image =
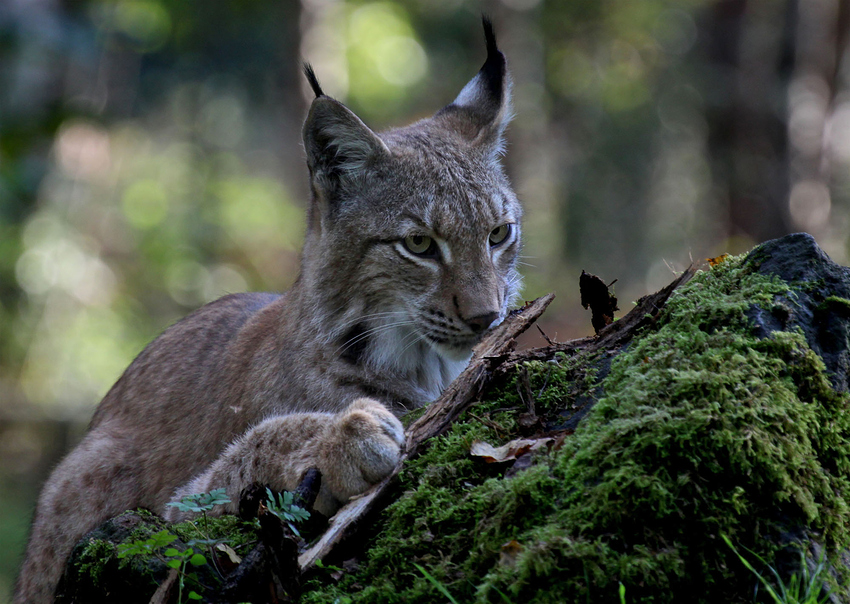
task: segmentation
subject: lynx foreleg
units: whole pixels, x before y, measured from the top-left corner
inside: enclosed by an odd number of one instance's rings
[[[391,473],[398,461],[404,440],[403,427],[397,418],[380,403],[366,398],[357,400],[339,414],[321,413],[294,414],[270,418],[257,425],[228,447],[220,457],[203,473],[176,491],[175,499],[224,487],[231,502],[216,509],[212,514],[237,511],[241,491],[253,482],[265,483],[277,490],[294,490],[305,471],[312,467],[318,468],[322,475],[322,485],[313,509],[323,514],[331,515],[352,496],[361,493]],[[164,512],[166,520],[177,521],[188,517],[170,505]]]

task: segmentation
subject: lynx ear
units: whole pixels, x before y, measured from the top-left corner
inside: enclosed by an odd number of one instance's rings
[[[305,72],[312,87],[317,96],[313,101],[303,128],[303,139],[307,156],[307,160],[312,176],[324,186],[333,189],[361,172],[378,159],[390,154],[384,142],[353,113],[341,103],[325,95],[322,91],[315,76],[309,66],[305,66]]]
[[[447,121],[451,128],[461,133],[472,145],[481,149],[487,154],[500,155],[503,151],[504,144],[503,137],[504,131],[511,118],[510,82],[505,56],[498,48],[491,21],[486,16],[482,18],[487,50],[486,61],[478,73],[462,90],[455,101],[435,114],[435,119]]]

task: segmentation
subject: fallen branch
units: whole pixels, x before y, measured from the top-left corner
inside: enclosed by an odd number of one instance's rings
[[[478,397],[497,367],[506,360],[516,347],[516,338],[527,330],[544,311],[554,298],[554,294],[549,294],[532,302],[519,312],[512,315],[492,332],[475,348],[472,360],[467,368],[446,390],[438,400],[430,405],[424,415],[411,425],[407,431],[407,457],[417,456],[426,441],[432,437],[443,433]]]

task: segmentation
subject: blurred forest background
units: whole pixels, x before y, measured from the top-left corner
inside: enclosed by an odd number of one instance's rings
[[[552,338],[565,339],[591,333],[588,314],[579,307],[577,282],[582,268],[613,282],[624,313],[635,299],[668,283],[689,261],[748,249],[755,243],[795,231],[809,231],[835,260],[846,265],[850,251],[850,0],[405,0],[0,0],[0,602],[11,587],[37,489],[58,456],[77,440],[98,400],[142,347],[172,321],[229,291],[284,289],[295,279],[308,189],[299,129],[311,96],[299,70],[302,58],[312,62],[327,93],[345,102],[376,130],[407,123],[449,103],[486,57],[479,15],[490,14],[513,73],[516,117],[509,130],[508,170],[525,208],[526,299],[554,290],[559,296],[543,327]]]

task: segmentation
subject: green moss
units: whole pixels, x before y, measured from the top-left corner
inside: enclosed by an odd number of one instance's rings
[[[829,296],[824,300],[823,309],[832,311],[845,318],[850,318],[850,300],[837,296]]]
[[[170,525],[169,530],[185,543],[209,539],[220,540],[226,543],[232,548],[238,552],[244,553],[258,542],[257,529],[255,524],[243,521],[237,516],[227,514],[219,517],[208,518],[206,523],[199,517],[192,520]]]
[[[534,401],[536,413],[548,417],[555,413],[566,411],[566,415],[582,406],[581,399],[595,396],[600,362],[600,354],[568,357],[562,352],[558,352],[554,359],[546,362],[536,361],[526,362],[502,390],[499,400],[502,404],[515,405],[526,407],[530,396]],[[527,375],[528,386],[526,387],[523,372]]]
[[[522,406],[517,376],[486,403],[476,407],[423,455],[404,467],[401,497],[386,510],[378,536],[360,570],[332,587],[317,581],[301,601],[319,603],[350,595],[357,602],[446,602],[446,598],[413,565],[419,564],[461,602],[615,602],[620,581],[626,586],[629,602],[751,602],[754,580],[719,537],[722,533],[770,561],[781,555],[782,534],[816,538],[835,550],[850,545],[848,507],[842,494],[850,492],[850,416],[847,396],[832,391],[822,363],[799,333],[777,332],[764,341],[753,337],[745,312],[755,304],[770,309],[777,295],[789,296],[787,284],[755,273],[735,257],[695,278],[671,299],[657,325],[616,358],[599,389],[605,393],[561,449],[542,456],[533,467],[511,478],[469,457],[469,447],[476,438],[498,445],[517,435],[516,412],[497,410]],[[562,358],[560,364],[532,363],[525,367],[540,407],[562,408],[595,384],[594,363]],[[585,384],[575,384],[575,376],[585,374]]]
[[[114,545],[106,540],[96,539],[90,539],[85,546],[75,561],[79,569],[78,574],[90,577],[93,584],[99,584],[101,576],[108,561],[114,557],[116,553],[116,549]]]

